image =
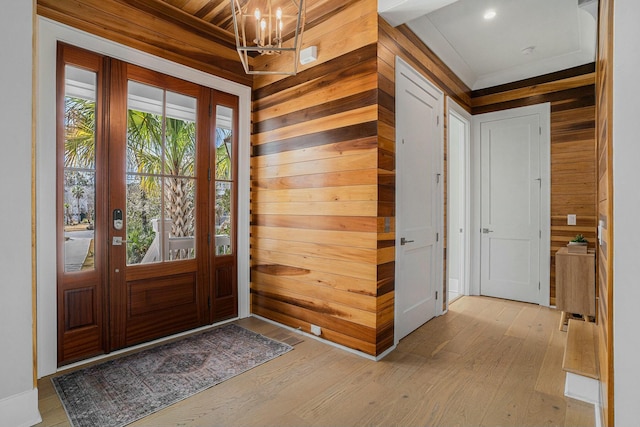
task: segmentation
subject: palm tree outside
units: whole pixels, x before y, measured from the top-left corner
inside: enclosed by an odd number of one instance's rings
[[[170,238],[195,238],[196,142],[195,99],[158,88],[151,88],[159,93],[160,109],[151,102],[146,109],[146,104],[138,102],[127,110],[127,150],[126,157],[127,179],[127,264],[141,263],[159,233],[152,227],[155,219],[161,228],[170,223]],[[95,163],[96,148],[95,141],[95,101],[68,95],[65,99],[65,171],[66,191],[73,200],[79,216],[83,199],[94,197]],[[215,178],[217,184],[222,184],[216,200],[216,233],[229,234],[228,225],[231,213],[231,183],[232,179],[231,160],[232,133],[229,129],[216,128],[216,141]],[[184,104],[193,102],[193,114],[181,113],[174,117],[169,112],[168,100]],[[171,259],[193,258],[195,254],[195,245],[193,249],[177,251],[171,255]],[[94,206],[92,200],[86,202],[86,206]],[[72,206],[71,201],[65,200],[66,206]]]

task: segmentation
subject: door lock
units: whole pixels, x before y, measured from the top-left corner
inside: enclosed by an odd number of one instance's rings
[[[113,228],[117,230],[121,230],[123,227],[123,213],[121,209],[114,209],[113,212]]]
[[[401,245],[405,245],[405,244],[414,242],[414,240],[406,240],[405,236],[404,238],[403,236],[401,239]]]
[[[492,231],[494,230],[490,230],[487,228],[482,228],[482,233],[486,234],[494,232]]]

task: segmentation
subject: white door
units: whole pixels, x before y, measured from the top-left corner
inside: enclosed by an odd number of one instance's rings
[[[525,114],[494,120],[484,119],[480,125],[481,175],[481,236],[480,240],[481,276],[480,291],[484,295],[535,303],[539,303],[540,286],[541,198],[542,175],[541,170],[541,118],[539,114]]]
[[[469,165],[468,158],[470,135],[470,115],[448,98],[448,120],[447,183],[447,279],[448,303],[467,293],[468,236],[469,225],[468,202],[467,203],[468,189]]]
[[[442,93],[421,76],[401,61],[397,61],[396,94],[396,146],[397,164],[396,168],[397,194],[396,264],[396,342],[435,316],[437,312],[437,284],[441,276],[442,264],[441,246],[439,242],[439,230],[441,205],[440,173],[442,158],[440,147],[443,140],[440,115],[443,110]]]

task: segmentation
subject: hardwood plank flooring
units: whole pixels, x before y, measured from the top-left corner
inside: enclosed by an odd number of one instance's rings
[[[432,320],[401,341],[396,350],[381,361],[374,362],[306,337],[291,352],[130,425],[133,426],[354,426],[358,425],[498,426],[541,426],[590,427],[595,425],[593,406],[563,396],[564,373],[561,368],[566,333],[558,330],[560,312],[535,305],[484,297],[462,297],[451,305],[448,313]],[[39,381],[41,426],[70,426],[48,377]],[[298,335],[256,318],[238,320],[240,325],[275,338]]]

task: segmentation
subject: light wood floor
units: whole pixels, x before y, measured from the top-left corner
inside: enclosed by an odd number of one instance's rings
[[[355,426],[369,425],[390,426],[594,426],[594,406],[563,397],[565,373],[560,369],[566,333],[558,330],[560,312],[534,305],[481,297],[464,297],[451,304],[448,314],[434,319],[401,341],[397,349],[380,362],[373,362],[307,337],[289,353],[137,422],[131,426]],[[44,420],[41,426],[69,426],[68,421],[49,379],[39,380],[40,410]],[[255,318],[239,320],[241,325],[269,336],[280,333],[281,329]]]

